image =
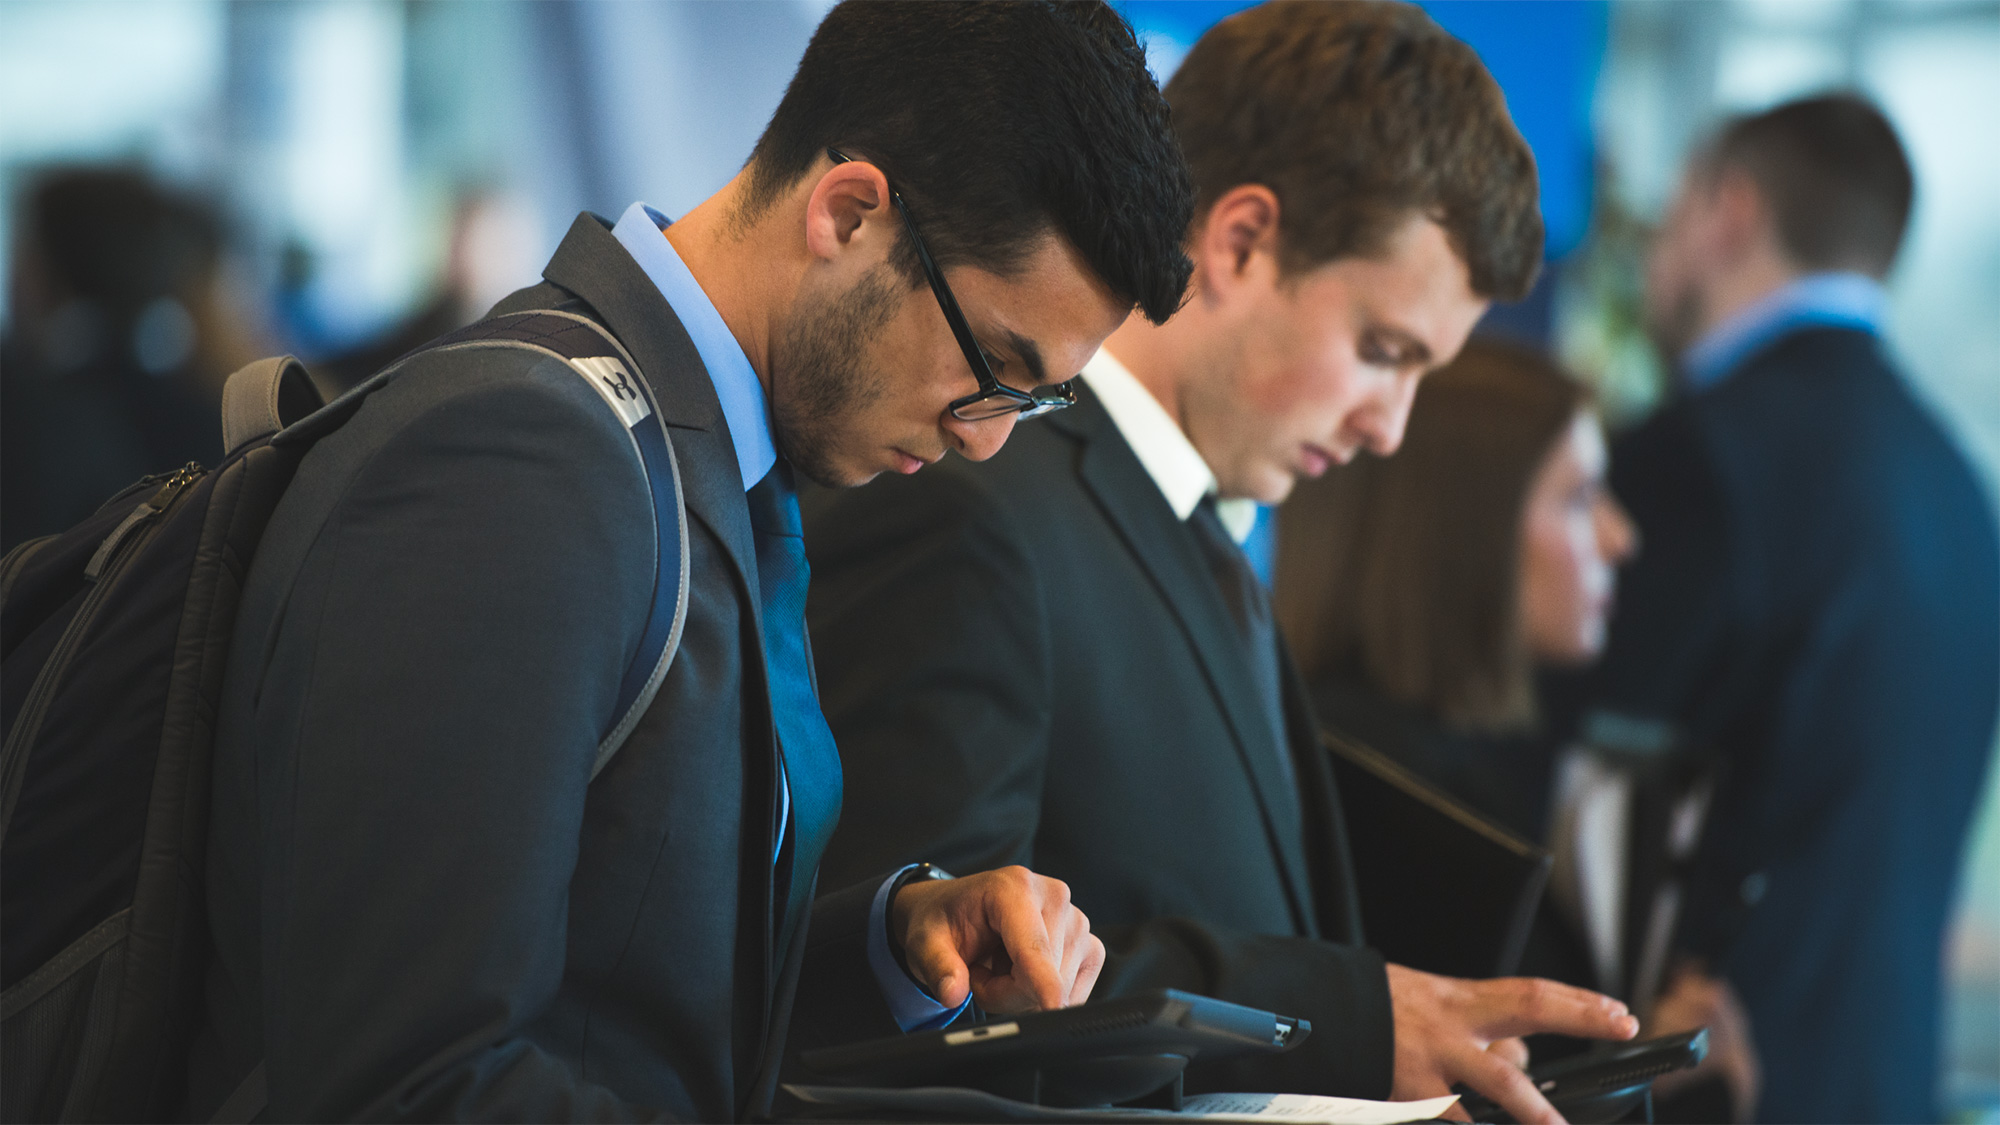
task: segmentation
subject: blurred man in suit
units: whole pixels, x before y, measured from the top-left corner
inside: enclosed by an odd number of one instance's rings
[[[1252,503],[1281,501],[1299,476],[1397,446],[1418,378],[1454,355],[1491,299],[1526,292],[1543,248],[1532,158],[1477,56],[1409,5],[1273,4],[1232,17],[1203,36],[1167,87],[1177,134],[1195,172],[1199,215],[1188,236],[1197,276],[1190,303],[1163,326],[1129,320],[1085,369],[1081,404],[1018,438],[987,466],[960,462],[823,501],[810,520],[816,578],[811,615],[829,714],[851,776],[850,819],[829,850],[828,869],[845,879],[906,853],[969,871],[1028,861],[1067,880],[1100,927],[1112,922],[1110,989],[1173,986],[1312,1018],[1314,1036],[1287,1056],[1190,1072],[1192,1086],[1410,1098],[1441,1094],[1462,1080],[1529,1121],[1553,1114],[1519,1069],[1517,1036],[1540,1029],[1614,1038],[1633,1031],[1621,1004],[1546,981],[1457,981],[1400,968],[1363,948],[1338,800],[1316,729],[1241,547]]]
[[[1649,264],[1646,306],[1654,335],[1678,372],[1679,397],[1615,445],[1611,482],[1639,525],[1645,548],[1624,578],[1606,657],[1588,688],[1602,716],[1715,755],[1724,772],[1691,879],[1680,935],[1685,953],[1729,981],[1745,1001],[1765,1073],[1759,1117],[1770,1122],[1932,1120],[1942,932],[1966,830],[1992,743],[2000,669],[2000,565],[1992,512],[1967,463],[1896,371],[1880,337],[1887,301],[1882,286],[1902,239],[1913,195],[1913,173],[1892,127],[1873,106],[1849,95],[1805,99],[1730,123],[1691,164]]]
[[[542,349],[485,347],[491,324],[420,355],[347,408],[354,416],[305,456],[248,574],[218,727],[210,880],[209,1034],[192,1063],[193,1118],[264,1074],[271,1120],[726,1120],[767,1115],[797,995],[801,1036],[858,1038],[952,1019],[973,995],[997,1011],[1068,1004],[1089,994],[1103,951],[1060,883],[1016,869],[951,880],[898,864],[815,900],[816,865],[841,807],[841,767],[814,695],[793,471],[836,486],[921,467],[952,448],[974,461],[995,453],[1022,412],[1061,402],[1061,388],[1135,306],[1162,320],[1178,305],[1190,268],[1181,246],[1193,195],[1142,51],[1111,8],[1092,5],[846,4],[828,14],[744,171],[676,223],[637,203],[615,224],[581,215],[535,286],[502,301],[498,313],[527,312]],[[686,501],[686,617],[672,664],[623,748],[593,783],[599,741],[618,718],[653,605],[684,579],[655,541],[652,497],[635,451],[654,419],[634,405],[628,378],[650,383]]]

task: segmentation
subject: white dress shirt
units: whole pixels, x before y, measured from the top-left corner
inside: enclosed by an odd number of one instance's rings
[[[1158,399],[1108,350],[1100,349],[1080,374],[1099,399],[1112,420],[1178,518],[1186,522],[1202,499],[1218,491],[1218,481],[1209,465]],[[1257,503],[1247,498],[1217,498],[1217,517],[1239,547],[1249,538],[1257,519]]]

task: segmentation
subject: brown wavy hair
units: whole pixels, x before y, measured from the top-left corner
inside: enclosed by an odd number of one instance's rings
[[[1578,412],[1590,405],[1587,391],[1541,354],[1497,342],[1475,340],[1452,362],[1427,377],[1418,390],[1402,448],[1388,459],[1365,456],[1314,481],[1302,482],[1280,511],[1274,611],[1310,683],[1343,677],[1401,704],[1421,708],[1457,730],[1496,732],[1531,727],[1536,717],[1531,663],[1519,615],[1518,594],[1522,521],[1537,471]]]
[[[1540,266],[1544,238],[1533,155],[1508,115],[1501,91],[1474,51],[1412,5],[1384,0],[1275,0],[1223,20],[1200,38],[1165,88],[1175,133],[1194,175],[1197,220],[1227,191],[1246,182],[1265,185],[1279,197],[1284,268],[1292,273],[1344,257],[1373,257],[1413,212],[1437,220],[1469,270],[1472,290],[1490,299],[1516,300],[1529,291]]]

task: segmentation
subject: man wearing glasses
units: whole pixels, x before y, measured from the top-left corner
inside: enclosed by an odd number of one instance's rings
[[[1011,332],[1006,338],[1013,351],[1021,355],[1035,385],[1022,390],[1001,383],[994,373],[995,364],[977,340],[945,278],[926,245],[901,194],[891,188],[888,196],[910,239],[910,247],[946,321],[977,382],[979,390],[951,402],[948,409],[960,421],[975,422],[1006,417],[1029,419],[1075,403],[1076,397],[1073,381],[1066,379],[1050,384],[1036,344]],[[826,155],[836,164],[848,163],[850,158],[831,146]]]
[[[767,1113],[795,1004],[802,1035],[855,1038],[946,1023],[974,997],[992,1011],[1064,1005],[1089,995],[1103,952],[1061,884],[1017,868],[951,880],[913,854],[815,900],[815,868],[842,803],[841,767],[818,705],[802,615],[806,577],[794,474],[833,486],[999,450],[1017,419],[1067,400],[1060,389],[1133,309],[1162,320],[1178,306],[1190,267],[1181,246],[1193,193],[1141,50],[1110,8],[1096,4],[843,4],[826,17],[748,165],[722,191],[673,223],[637,203],[615,224],[580,216],[537,284],[495,310],[608,328],[621,362],[477,346],[422,352],[353,405],[353,418],[305,457],[249,574],[218,732],[210,884],[209,1026],[192,1062],[190,1114],[201,1118],[261,1073],[271,1119],[727,1120]],[[623,425],[629,377],[643,379],[666,427],[687,512],[685,616],[675,657],[629,737],[593,781],[598,744],[667,573],[661,573],[648,480]]]
[[[964,463],[816,501],[808,523],[816,577],[811,616],[827,710],[853,784],[849,812],[825,859],[829,879],[853,878],[906,851],[966,872],[1022,862],[1066,879],[1110,946],[1106,990],[1168,985],[1311,1018],[1315,1034],[1296,1051],[1270,1059],[1189,1069],[1190,1087],[1419,1099],[1468,1083],[1525,1122],[1556,1116],[1521,1070],[1521,1036],[1540,1031],[1623,1039],[1636,1029],[1621,1003],[1547,980],[1456,981],[1387,964],[1361,945],[1337,795],[1262,589],[1240,551],[1248,503],[1282,501],[1294,482],[1359,454],[1394,452],[1420,376],[1453,357],[1490,301],[1526,292],[1543,250],[1533,160],[1478,58],[1410,5],[1268,4],[1223,21],[1194,47],[1166,89],[1178,138],[1194,172],[1200,209],[1188,240],[1197,271],[1188,305],[1163,326],[1131,319],[1086,367],[1077,402],[982,466]]]

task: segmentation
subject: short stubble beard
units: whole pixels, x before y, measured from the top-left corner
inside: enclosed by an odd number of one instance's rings
[[[870,270],[852,289],[792,319],[773,358],[772,396],[775,443],[797,472],[825,487],[844,487],[861,482],[842,478],[837,463],[860,418],[887,395],[887,378],[864,365],[864,338],[889,320],[905,288],[896,284],[891,270],[885,265]]]

